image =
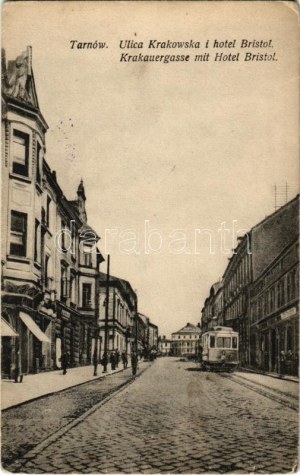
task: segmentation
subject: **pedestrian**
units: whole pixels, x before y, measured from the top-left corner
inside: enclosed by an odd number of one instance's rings
[[[122,352],[122,356],[123,368],[126,369],[127,369],[128,363],[128,359],[127,355],[125,351]]]
[[[226,361],[226,355],[224,349],[221,354],[221,362],[222,366],[224,366]]]
[[[116,368],[118,368],[118,366],[120,359],[120,354],[118,350],[116,350],[115,354],[116,364]]]
[[[103,354],[103,355],[100,362],[103,367],[103,372],[106,372],[107,371],[108,359],[107,354]]]
[[[111,369],[114,370],[116,369],[116,360],[115,353],[113,352],[111,352],[110,357]]]
[[[94,374],[94,376],[97,376],[98,359],[97,354],[96,353],[95,355],[94,353],[93,358]]]
[[[138,361],[136,352],[132,352],[131,356],[131,360],[132,374],[136,376],[137,368]]]
[[[61,367],[63,371],[63,375],[67,374],[67,370],[69,361],[69,356],[67,351],[65,351],[62,353],[61,360]]]
[[[199,362],[202,363],[203,359],[202,355],[203,353],[203,346],[201,345],[199,345]]]

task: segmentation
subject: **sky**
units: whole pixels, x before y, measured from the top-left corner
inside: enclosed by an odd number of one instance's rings
[[[289,199],[296,195],[298,188],[299,117],[298,104],[299,77],[297,16],[291,3],[277,2],[88,2],[51,2],[6,4],[3,8],[3,44],[8,59],[15,59],[28,45],[32,46],[34,73],[40,108],[49,126],[46,137],[47,159],[68,199],[75,199],[78,182],[83,178],[87,199],[88,222],[101,237],[99,246],[104,256],[110,252],[112,274],[130,281],[138,296],[139,310],[159,326],[160,334],[168,336],[189,322],[196,324],[200,321],[201,308],[212,284],[222,277],[237,238],[274,210],[274,185],[289,184]],[[146,54],[197,54],[210,52],[210,61],[180,63],[120,63],[121,53]],[[276,53],[276,61],[214,61],[215,52],[245,55],[240,45],[242,39],[249,41],[272,41],[272,49],[246,48],[254,54]],[[149,50],[145,47],[150,39],[178,41],[201,41],[201,50]],[[86,49],[71,48],[71,40],[82,42],[105,42],[108,48]],[[214,49],[214,41],[236,40],[237,49]],[[120,49],[120,40],[143,42],[144,49]],[[225,248],[221,247],[221,226],[227,229]],[[205,50],[205,42],[209,39],[209,48]]]

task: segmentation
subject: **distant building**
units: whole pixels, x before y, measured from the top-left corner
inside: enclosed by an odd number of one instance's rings
[[[158,348],[158,329],[157,325],[154,324],[149,321],[149,349],[152,350],[157,350]]]
[[[135,292],[128,281],[110,275],[108,285],[108,349],[108,353],[118,350],[121,353],[125,351],[130,354],[133,348],[135,325],[135,318],[137,310],[137,296]],[[107,274],[101,272],[99,279],[99,289],[100,293],[99,300],[99,305],[101,352],[102,356],[104,351],[105,329],[105,308],[107,304]]]
[[[200,327],[194,325],[188,322],[187,325],[176,332],[172,333],[171,337],[172,341],[172,354],[175,356],[189,356],[196,355],[198,351],[199,344],[201,333]]]
[[[172,349],[172,341],[171,339],[167,339],[166,336],[162,336],[159,340],[158,346],[159,352],[159,354],[163,356],[167,356],[171,355]]]
[[[223,282],[221,281],[212,285],[209,296],[205,301],[204,306],[202,310],[201,327],[202,332],[205,332],[213,328],[214,326],[223,324],[224,315],[223,314],[224,303]]]
[[[137,328],[138,338],[137,336],[138,350],[139,354],[147,358],[149,355],[151,350],[158,350],[158,328],[155,324],[151,323],[150,318],[145,315],[141,313],[137,313]],[[135,335],[135,329],[134,332]]]

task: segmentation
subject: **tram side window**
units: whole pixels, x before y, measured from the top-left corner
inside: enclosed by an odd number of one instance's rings
[[[230,348],[231,346],[231,338],[229,337],[218,337],[217,340],[217,347],[220,348]]]
[[[232,348],[236,349],[237,347],[237,337],[233,337],[232,340]]]
[[[210,348],[215,348],[215,336],[210,336]]]

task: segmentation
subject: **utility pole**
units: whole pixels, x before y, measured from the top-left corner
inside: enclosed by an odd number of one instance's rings
[[[113,290],[113,348],[113,352],[115,349],[115,314],[116,300],[116,296],[115,287]]]
[[[105,325],[104,346],[104,365],[103,373],[107,373],[108,357],[108,336],[109,338],[108,331],[108,321],[109,301],[109,283],[110,263],[110,255],[108,255],[107,265],[106,286],[106,291],[105,312]]]

